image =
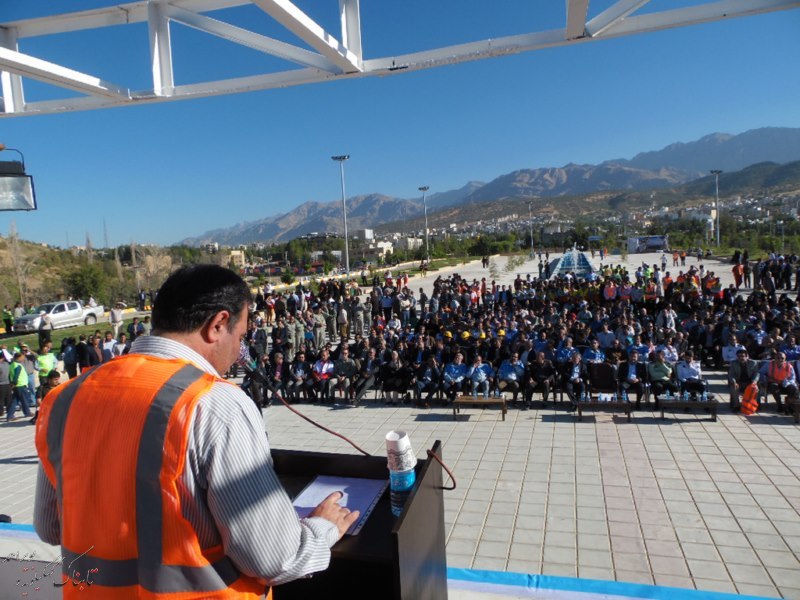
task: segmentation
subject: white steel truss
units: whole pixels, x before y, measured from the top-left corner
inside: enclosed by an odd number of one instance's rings
[[[99,9],[0,23],[0,116],[22,116],[129,105],[278,88],[345,78],[387,75],[571,44],[588,42],[774,11],[800,8],[800,0],[721,0],[656,12],[636,14],[650,0],[618,0],[600,14],[587,21],[589,0],[566,0],[565,24],[563,28],[490,39],[394,56],[366,59],[362,57],[359,0],[338,0],[341,29],[338,38],[327,31],[289,0],[142,0]],[[19,41],[28,38],[95,29],[135,23],[148,23],[152,88],[134,92],[121,81],[114,83],[20,52]],[[170,30],[172,21],[298,65],[283,71],[183,85],[175,85]],[[223,22],[203,13],[253,4],[306,44],[310,50]],[[57,100],[26,102],[22,82],[26,77],[84,94]]]

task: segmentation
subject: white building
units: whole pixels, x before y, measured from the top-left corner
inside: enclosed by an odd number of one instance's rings
[[[399,240],[394,244],[395,249],[399,251],[403,250],[406,251],[411,251],[416,250],[422,247],[424,243],[422,238],[407,237]]]

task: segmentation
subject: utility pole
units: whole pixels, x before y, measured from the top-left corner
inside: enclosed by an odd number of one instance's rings
[[[419,190],[423,192],[423,205],[424,209],[425,231],[426,258],[426,262],[429,266],[430,263],[430,259],[428,225],[427,211],[426,196],[426,192],[430,189],[429,186],[423,186],[418,188]]]
[[[341,180],[342,202],[345,246],[345,268],[348,278],[350,273],[349,255],[348,232],[346,212],[345,180],[344,171],[344,162],[351,157],[348,155],[339,155],[335,156],[331,156],[332,160],[339,162],[340,166]]]
[[[716,246],[719,247],[720,245],[720,216],[719,187],[719,175],[724,171],[720,170],[711,170],[710,172],[715,176],[716,200],[715,206],[716,208]]]

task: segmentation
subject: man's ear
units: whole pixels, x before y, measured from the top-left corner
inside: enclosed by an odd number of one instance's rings
[[[222,310],[217,313],[210,319],[206,323],[201,329],[201,334],[206,342],[213,343],[217,341],[227,330],[230,320],[231,315],[228,311]]]

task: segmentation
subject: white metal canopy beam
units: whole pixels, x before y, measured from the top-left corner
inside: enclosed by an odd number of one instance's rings
[[[12,113],[24,110],[24,96],[21,76],[15,73],[8,71],[0,71],[0,92],[2,92],[3,102],[2,111]],[[14,29],[0,29],[0,46],[13,51],[18,51],[16,32]]]
[[[586,20],[589,4],[589,0],[566,0],[567,20],[565,35],[565,39],[575,39],[585,35]]]
[[[361,60],[289,0],[253,0],[253,3],[266,12],[274,19],[303,40],[345,72],[362,71]]]
[[[249,31],[209,17],[185,10],[172,7],[168,9],[169,17],[174,21],[237,44],[305,66],[313,67],[332,72],[341,72],[330,60],[321,55],[290,44]]]
[[[339,0],[341,28],[342,30],[342,43],[347,48],[357,57],[358,61],[362,61],[362,50],[359,0]]]
[[[587,23],[586,28],[586,33],[590,36],[599,36],[609,28],[613,26],[633,12],[637,10],[649,2],[649,0],[618,0],[617,2],[594,18]]]
[[[148,23],[153,84],[153,90],[156,95],[163,96],[169,96],[173,94],[174,81],[170,35],[169,20],[165,14],[164,5],[151,2],[148,6]]]
[[[98,78],[6,48],[0,47],[0,68],[6,71],[79,92],[119,99],[129,99],[129,91]]]
[[[567,22],[564,28],[484,40],[386,57],[362,60],[360,45],[359,0],[338,0],[342,29],[342,44],[286,0],[150,0],[89,11],[0,24],[0,73],[3,95],[0,116],[32,115],[256,91],[342,79],[387,75],[578,43],[584,43],[741,16],[800,8],[800,0],[719,0],[676,9],[638,15],[634,12],[648,0],[619,0],[586,24],[585,19],[586,0],[569,0]],[[169,19],[305,66],[305,68],[177,86],[171,80],[171,56],[168,37],[164,45],[152,44],[160,53],[152,57],[161,63],[152,89],[132,92],[84,74],[17,52],[16,39],[130,23],[149,22],[151,13],[158,15],[157,22],[164,26]],[[263,9],[320,53],[315,53],[196,13],[254,4]],[[92,96],[37,102],[24,102],[21,85],[12,84],[21,74]],[[164,95],[164,91],[171,83],[171,95]],[[148,11],[149,5],[157,5],[157,9]]]

